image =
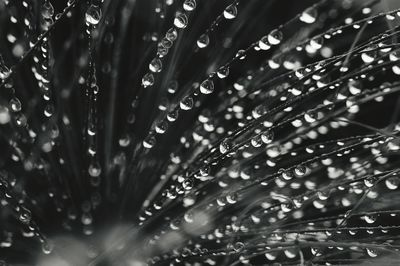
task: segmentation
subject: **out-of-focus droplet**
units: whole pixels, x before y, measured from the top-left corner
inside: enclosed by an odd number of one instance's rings
[[[98,162],[94,162],[89,165],[88,171],[89,175],[93,177],[97,177],[100,176],[101,172],[102,172],[100,164]]]
[[[10,120],[10,116],[9,109],[7,107],[1,106],[0,107],[0,124],[7,124]]]
[[[48,241],[44,241],[42,244],[42,252],[47,255],[51,253],[53,249],[53,245]]]

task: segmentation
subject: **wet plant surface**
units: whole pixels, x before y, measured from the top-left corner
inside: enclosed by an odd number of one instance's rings
[[[0,265],[34,265],[49,266],[112,265],[122,266],[167,265],[400,265],[400,43],[400,4],[395,1],[333,0],[217,0],[0,0]]]

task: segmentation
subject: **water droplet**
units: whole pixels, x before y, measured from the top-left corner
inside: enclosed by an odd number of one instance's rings
[[[283,35],[281,31],[277,29],[273,30],[268,34],[268,42],[272,45],[277,45],[282,41],[283,37]]]
[[[206,176],[208,176],[210,172],[210,166],[206,165],[200,168],[200,174],[205,177]]]
[[[18,112],[21,111],[22,106],[20,100],[17,98],[15,97],[11,99],[9,103],[12,111],[14,112]]]
[[[192,97],[188,96],[185,97],[185,98],[180,101],[180,108],[183,110],[189,110],[193,108],[194,102]]]
[[[11,73],[11,71],[2,61],[1,59],[0,64],[0,79],[4,79],[3,80],[9,77]]]
[[[21,207],[19,211],[18,210],[19,216],[19,220],[23,223],[27,224],[30,223],[31,219],[32,219],[32,215],[30,211],[24,207]]]
[[[311,8],[308,8],[301,14],[300,19],[303,22],[309,24],[311,24],[315,22],[318,14],[316,9],[313,7],[309,7]]]
[[[273,141],[274,135],[272,131],[269,130],[261,134],[261,139],[265,144],[269,144]]]
[[[361,93],[362,83],[360,81],[356,80],[352,80],[348,82],[348,85],[349,91],[352,95],[356,95],[360,93]]]
[[[200,48],[204,48],[208,46],[210,41],[209,36],[206,34],[202,34],[197,41],[197,46]]]
[[[102,15],[100,7],[92,4],[93,5],[90,5],[86,12],[85,17],[87,23],[91,25],[96,25],[98,24],[100,20]]]
[[[41,246],[42,248],[42,252],[47,255],[51,253],[53,249],[53,245],[47,241],[44,241]]]
[[[156,140],[154,136],[149,135],[149,136],[146,137],[143,141],[143,147],[148,148],[146,149],[151,149],[156,144]]]
[[[151,72],[157,73],[161,71],[162,69],[162,62],[159,58],[155,58],[150,62],[149,67],[150,71],[153,71]]]
[[[204,94],[211,94],[214,90],[214,84],[212,80],[208,79],[207,79],[203,81],[200,86],[200,92]]]
[[[307,168],[303,165],[297,165],[294,170],[295,174],[300,177],[305,175],[307,171]]]
[[[371,224],[375,222],[377,218],[376,215],[372,215],[373,214],[369,215],[365,215],[364,217],[364,220],[369,224]]]
[[[237,9],[236,5],[232,4],[233,5],[230,5],[224,10],[223,15],[225,18],[226,19],[234,19],[237,15]]]
[[[46,104],[44,111],[44,115],[47,117],[51,117],[53,115],[54,111],[54,106],[52,104],[48,104],[47,106]]]
[[[186,190],[190,190],[192,189],[194,184],[194,180],[191,178],[187,178],[187,180],[186,178],[182,184],[182,187]]]
[[[258,44],[260,48],[260,49],[264,50],[268,50],[272,47],[271,46],[268,41],[268,36],[263,36],[260,40]]]
[[[386,185],[388,189],[393,190],[397,189],[399,187],[400,181],[399,177],[395,176],[393,177],[389,177],[389,178],[385,180],[385,185]]]
[[[224,154],[228,152],[232,147],[233,146],[231,141],[229,140],[231,139],[224,139],[221,143],[219,147],[220,153]]]
[[[400,59],[400,51],[397,50],[392,52],[389,54],[389,57],[390,61],[396,61]]]
[[[371,257],[373,257],[373,258],[378,256],[377,252],[375,250],[368,248],[366,250],[368,255]]]
[[[150,73],[146,73],[142,79],[142,84],[144,87],[148,87],[153,85],[154,83],[154,75]]]
[[[229,68],[227,67],[221,67],[217,72],[217,76],[221,79],[222,79],[226,78],[229,74]]]
[[[162,121],[158,123],[155,127],[156,134],[157,133],[159,134],[163,134],[167,131],[168,127],[168,123],[166,121]]]
[[[188,19],[186,15],[182,13],[181,13],[177,15],[174,20],[174,25],[178,28],[182,29],[186,27],[188,23]]]
[[[251,140],[251,145],[256,148],[261,146],[263,143],[260,136],[258,135],[254,137]]]
[[[185,3],[184,1],[183,6],[184,10],[189,11],[193,11],[196,7],[196,1],[194,0],[185,0]]]
[[[365,50],[361,55],[361,59],[362,59],[364,63],[368,64],[372,63],[375,59],[377,55],[377,54],[376,50],[372,50],[372,48]]]
[[[171,41],[173,41],[171,42],[175,41],[178,35],[177,30],[175,28],[170,28],[167,32],[166,34],[166,38]]]
[[[179,114],[178,110],[174,110],[170,111],[167,115],[167,117],[168,121],[172,122],[176,121],[176,118],[177,120]]]

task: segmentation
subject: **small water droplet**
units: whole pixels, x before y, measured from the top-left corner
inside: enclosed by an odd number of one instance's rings
[[[200,48],[204,48],[208,46],[210,41],[209,36],[206,34],[202,34],[197,41],[197,46]]]
[[[369,214],[371,215],[366,215],[364,216],[364,220],[369,224],[371,224],[375,222],[377,218],[376,215],[375,215]]]
[[[158,123],[155,127],[156,134],[157,133],[159,134],[163,134],[167,131],[168,127],[168,123],[166,121],[162,121]]]
[[[32,218],[32,215],[30,211],[24,207],[21,207],[19,211],[18,210],[19,215],[19,219],[22,223],[29,224]]]
[[[368,255],[371,257],[373,257],[373,258],[378,256],[378,254],[375,250],[368,248],[366,250]]]
[[[220,153],[224,154],[228,152],[232,147],[233,146],[231,141],[229,140],[231,139],[224,139],[221,143],[219,147]]]
[[[268,36],[263,36],[260,40],[258,44],[260,48],[260,49],[265,50],[269,50],[271,47],[270,43],[268,41]]]
[[[44,111],[44,115],[47,117],[51,117],[53,115],[54,111],[54,106],[52,104],[48,104],[47,106],[46,104]]]
[[[156,144],[156,140],[154,136],[149,135],[149,136],[146,137],[143,141],[143,147],[148,148],[146,149],[151,149]]]
[[[281,31],[277,29],[273,30],[268,34],[268,42],[272,45],[277,45],[282,41],[283,37],[283,35]]]
[[[237,9],[236,5],[232,4],[233,5],[230,5],[224,10],[223,15],[225,18],[226,19],[234,19],[237,15]]]

